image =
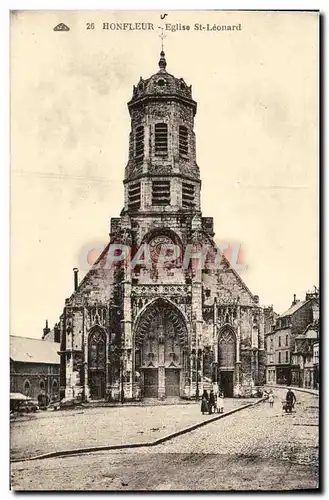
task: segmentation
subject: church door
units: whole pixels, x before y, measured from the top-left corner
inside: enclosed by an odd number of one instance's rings
[[[165,373],[165,392],[166,396],[179,396],[180,394],[180,370],[171,368],[166,368]]]
[[[96,400],[105,398],[106,374],[106,340],[105,333],[100,329],[96,329],[90,333],[89,337],[88,362],[88,380],[91,398]]]
[[[229,398],[233,397],[233,371],[223,371],[221,372],[220,381],[221,389],[222,389],[224,393],[224,397],[229,397]]]
[[[156,398],[158,395],[158,370],[156,369],[147,369],[145,370],[144,371],[144,397]]]
[[[180,396],[180,373],[184,369],[183,360],[183,350],[187,344],[187,331],[184,319],[179,311],[176,307],[164,300],[158,299],[146,308],[138,323],[135,338],[135,361],[136,359],[135,370],[143,373],[141,390],[145,397],[153,397],[162,398],[166,396]]]
[[[220,374],[220,388],[224,393],[224,397],[233,397],[234,374],[235,362],[235,355],[236,347],[234,331],[229,327],[223,329],[219,336],[218,349],[218,367]]]

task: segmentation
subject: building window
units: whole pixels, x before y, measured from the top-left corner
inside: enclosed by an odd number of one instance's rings
[[[25,380],[24,385],[23,384],[25,394],[28,394],[30,390],[31,385],[29,381],[30,380]]]
[[[285,345],[288,346],[288,335],[286,335],[285,341]]]
[[[170,205],[170,181],[153,181],[152,184],[152,205],[155,206],[163,206]]]
[[[285,353],[285,357],[286,359],[285,360],[287,364],[289,361],[289,352],[287,351]]]
[[[281,352],[279,352],[278,355],[278,363],[281,363]]]
[[[184,126],[180,126],[179,129],[179,154],[184,156],[188,154],[188,129]]]
[[[143,161],[144,157],[144,127],[142,126],[137,126],[135,132],[135,159],[137,163],[141,163]]]
[[[273,338],[271,338],[270,341],[270,350],[273,351]]]
[[[39,386],[41,390],[44,390],[45,388],[45,382],[42,380],[41,379]]]
[[[163,123],[159,123],[155,124],[155,155],[158,156],[162,156],[167,155],[168,151],[168,129],[167,124]]]
[[[183,182],[182,185],[182,204],[183,208],[193,208],[195,205],[194,198],[195,200],[195,186],[192,184]]]
[[[230,368],[235,366],[235,339],[234,334],[229,330],[225,330],[221,335],[219,339],[218,349],[218,353],[219,365],[221,367]]]
[[[278,339],[278,346],[281,347],[281,336],[279,336]]]
[[[130,184],[128,188],[128,209],[131,210],[136,210],[140,208],[141,200],[141,185],[139,181],[138,183]]]

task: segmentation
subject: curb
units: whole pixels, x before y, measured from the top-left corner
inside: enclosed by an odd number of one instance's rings
[[[109,451],[113,450],[146,447],[152,447],[189,432],[237,412],[254,406],[266,400],[262,398],[253,403],[250,403],[234,409],[222,414],[217,415],[208,420],[204,420],[186,428],[174,432],[156,440],[143,443],[120,444],[87,448],[83,448],[72,450],[57,451],[31,457],[11,460],[11,463],[25,462],[28,461],[40,460],[50,458],[60,458],[60,457],[76,455],[92,453],[102,451]]]
[[[319,392],[314,390],[303,388],[296,387],[292,386],[289,386],[293,391],[302,392],[306,393],[319,397]],[[267,385],[264,387],[267,387],[271,389],[274,388],[278,389],[287,390],[287,388],[288,386],[274,385]]]

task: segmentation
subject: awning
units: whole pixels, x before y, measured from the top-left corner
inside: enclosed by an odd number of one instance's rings
[[[17,393],[10,393],[10,400],[23,401],[31,400],[31,398],[24,395],[25,394]]]

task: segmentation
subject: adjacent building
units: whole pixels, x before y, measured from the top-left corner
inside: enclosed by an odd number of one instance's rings
[[[60,344],[53,342],[49,342],[39,339],[15,336],[10,336],[10,392],[21,393],[39,402],[39,404],[48,404],[51,400],[59,398],[60,368],[59,351]]]
[[[281,315],[275,315],[273,312],[273,320],[271,326],[266,332],[265,336],[266,342],[267,361],[266,366],[266,382],[269,384],[283,384],[310,387],[314,387],[313,364],[313,343],[319,339],[318,331],[319,317],[319,293],[316,289],[315,291],[306,293],[305,300],[301,301],[297,300],[295,295],[290,308]]]

